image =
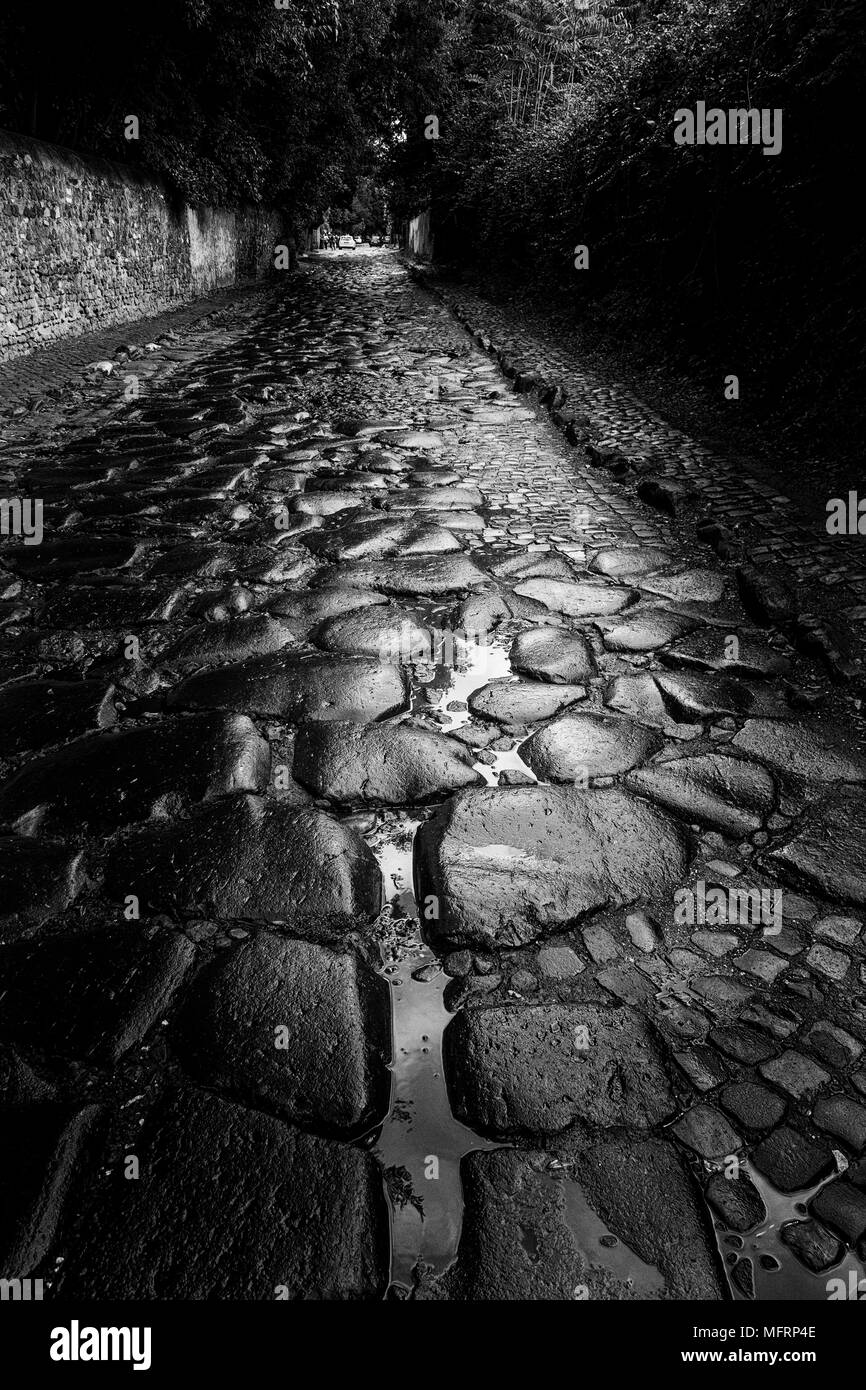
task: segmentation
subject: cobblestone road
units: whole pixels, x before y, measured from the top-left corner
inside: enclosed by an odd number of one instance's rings
[[[390,253],[311,258],[298,276],[152,354],[132,400],[106,380],[68,409],[8,422],[1,461],[6,498],[44,499],[43,543],[3,540],[0,717],[0,1093],[2,1097],[0,1274],[43,1279],[50,1298],[599,1299],[829,1298],[833,1279],[862,1278],[866,1241],[865,734],[855,690],[788,642],[784,596],[756,569],[736,574],[669,513],[633,495],[588,447],[574,447]]]

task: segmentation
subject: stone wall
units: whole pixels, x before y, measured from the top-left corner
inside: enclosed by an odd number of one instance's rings
[[[177,202],[160,182],[119,164],[78,156],[72,152],[0,130],[0,361],[7,361],[57,339],[137,319],[247,279],[263,277],[273,266],[273,245],[289,239],[282,214],[268,210],[191,208]]]

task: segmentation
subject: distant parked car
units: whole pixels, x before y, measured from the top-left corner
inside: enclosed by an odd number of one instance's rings
[[[371,246],[380,246],[382,242],[382,237],[378,234],[373,234],[370,239]]]
[[[347,234],[339,236],[338,247],[340,249],[355,249],[356,242],[354,236]]]

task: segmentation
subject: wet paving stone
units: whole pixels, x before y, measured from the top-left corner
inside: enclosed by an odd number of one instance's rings
[[[833,897],[866,907],[866,858],[863,854],[863,846],[866,841],[866,793],[856,787],[844,787],[833,792],[824,800],[809,808],[798,830],[786,844],[770,851],[767,859],[785,879],[797,886],[811,887]]]
[[[184,1067],[197,1082],[254,1106],[261,1106],[304,1128],[335,1135],[358,1135],[386,1114],[389,1096],[390,1008],[388,985],[353,952],[336,952],[322,945],[263,933],[207,966],[188,993],[171,1038]]]
[[[838,1263],[844,1254],[844,1246],[842,1242],[817,1222],[810,1220],[799,1222],[790,1222],[783,1225],[780,1231],[780,1237],[783,1243],[791,1249],[801,1264],[815,1273],[822,1273]]]
[[[704,1159],[720,1159],[736,1153],[742,1146],[742,1140],[723,1115],[712,1106],[702,1103],[692,1107],[671,1127],[671,1131],[685,1146]]]
[[[326,620],[313,635],[316,645],[327,651],[342,654],[352,654],[378,657],[382,661],[402,662],[408,664],[414,661],[430,660],[433,655],[430,630],[419,625],[406,610],[392,604],[385,606],[366,607],[351,613]]]
[[[403,710],[407,703],[406,683],[395,664],[371,659],[289,654],[263,657],[191,676],[171,691],[168,704],[180,709],[202,709],[247,710],[259,715],[280,717],[295,722],[303,719],[374,720]]]
[[[106,880],[109,893],[121,902],[131,893],[153,911],[180,911],[194,915],[281,923],[298,931],[342,930],[371,921],[379,909],[381,887],[376,862],[362,839],[350,828],[317,809],[301,810],[251,796],[232,796],[208,806],[189,819],[144,829],[109,847]]]
[[[397,595],[420,595],[430,597],[464,592],[487,582],[489,577],[465,554],[449,555],[421,555],[404,560],[396,559],[380,564],[366,564],[361,561],[347,561],[333,566],[327,572],[328,582],[344,584],[352,587],[367,588]]]
[[[770,1038],[754,1029],[744,1025],[730,1025],[715,1028],[709,1034],[709,1040],[726,1056],[737,1062],[753,1065],[776,1055],[777,1049]]]
[[[858,753],[851,745],[850,731],[816,722],[781,723],[775,720],[748,720],[733,740],[733,746],[754,758],[759,759],[787,772],[819,782],[866,782],[866,753]]]
[[[782,1192],[791,1192],[811,1187],[833,1170],[834,1161],[831,1149],[819,1141],[808,1138],[784,1124],[776,1129],[751,1152],[751,1162],[762,1173]]]
[[[765,1079],[770,1081],[795,1100],[810,1100],[829,1080],[829,1074],[804,1054],[790,1048],[776,1058],[762,1062],[758,1070]]]
[[[484,781],[473,766],[472,755],[451,739],[427,730],[406,725],[388,726],[361,726],[343,723],[322,722],[302,725],[296,738],[293,771],[295,778],[315,793],[342,804],[403,805],[427,801]]]
[[[460,1012],[447,1029],[445,1040],[452,1099],[459,1119],[485,1132],[503,1135],[519,1131],[553,1135],[577,1121],[605,1127],[624,1124],[647,1129],[669,1117],[675,1104],[658,1050],[642,1018],[628,1009],[605,1009],[593,1005],[486,1008]]]
[[[380,1176],[372,1154],[301,1132],[272,1117],[200,1091],[182,1090],[169,1093],[150,1113],[134,1140],[148,1181],[127,1182],[120,1164],[113,1167],[107,1181],[94,1175],[68,1239],[65,1269],[56,1291],[63,1298],[272,1300],[276,1297],[339,1300],[380,1298],[386,1280],[387,1222]]]
[[[773,1128],[784,1119],[786,1107],[784,1100],[774,1092],[754,1082],[744,1081],[730,1084],[723,1089],[720,1095],[721,1107],[740,1125],[749,1131],[758,1132]]]
[[[764,692],[755,690],[742,681],[718,676],[709,677],[689,672],[669,673],[660,671],[653,674],[665,705],[673,718],[687,722],[718,716],[740,716],[749,712],[762,698]]]
[[[850,1244],[855,1244],[866,1232],[866,1194],[844,1177],[836,1179],[822,1187],[810,1204],[809,1211],[832,1230],[838,1233]]]
[[[460,793],[423,825],[416,840],[416,861],[423,894],[436,897],[439,916],[428,924],[432,939],[454,946],[483,944],[518,945],[550,933],[601,906],[669,895],[687,870],[686,844],[674,824],[661,812],[617,790],[583,791],[541,787],[471,790]]]
[[[419,1294],[426,1299],[521,1301],[573,1301],[576,1297],[608,1301],[721,1298],[723,1293],[714,1253],[704,1232],[693,1189],[671,1145],[653,1139],[631,1138],[592,1146],[582,1161],[579,1181],[553,1177],[545,1171],[550,1155],[532,1152],[471,1153],[460,1166],[466,1197],[466,1214],[457,1263],[440,1279]],[[691,1259],[682,1261],[679,1251],[687,1241]]]
[[[333,618],[338,618],[371,606],[388,604],[388,596],[364,589],[354,589],[347,586],[337,586],[314,591],[287,592],[279,594],[268,600],[269,611],[275,616],[306,624],[310,628]]]
[[[45,594],[45,605],[39,615],[39,625],[49,628],[85,630],[107,627],[126,628],[153,622],[165,622],[182,611],[184,595],[180,590],[153,585],[129,583],[125,585],[111,584],[100,587],[81,584],[66,584]]]
[[[4,951],[0,968],[0,1035],[31,1048],[44,1057],[105,1064],[116,1062],[125,1052],[143,1040],[151,1028],[161,1020],[192,964],[195,947],[181,934],[164,931],[152,931],[131,922],[120,926],[17,946]]]
[[[461,551],[461,542],[448,526],[424,519],[405,521],[365,517],[352,524],[305,536],[304,544],[315,554],[337,561],[347,562],[391,556],[434,555]]]
[[[71,904],[81,886],[81,852],[70,850],[64,846],[24,836],[0,836],[0,941],[6,941],[20,935],[30,935],[38,927]]]
[[[643,579],[640,587],[646,591],[664,596],[678,602],[692,602],[716,603],[722,598],[725,585],[724,576],[719,572],[703,569],[691,569],[668,575],[651,575]]]
[[[661,748],[663,742],[659,736],[628,721],[610,719],[591,713],[577,713],[559,716],[521,746],[521,756],[541,780],[560,782],[582,781],[586,778],[620,774],[647,760]]]
[[[520,634],[513,643],[509,653],[509,660],[513,670],[532,679],[564,685],[579,684],[592,678],[596,670],[595,658],[588,640],[579,634],[569,634],[547,628],[537,628]]]
[[[546,579],[527,579],[515,586],[515,594],[535,600],[555,612],[574,618],[603,617],[620,611],[635,601],[637,594],[632,590],[599,584],[565,582]]]
[[[136,729],[111,731],[78,739],[57,751],[36,757],[0,787],[0,819],[13,823],[27,822],[28,832],[67,834],[110,829],[148,818],[168,804],[180,807],[229,792],[259,790],[267,780],[270,759],[268,747],[247,717],[211,715],[167,718]]]
[[[672,666],[710,670],[756,678],[766,678],[786,675],[790,669],[790,660],[784,655],[757,639],[735,634],[737,640],[735,648],[728,640],[728,635],[721,631],[701,630],[679,639],[663,654],[663,660]]]
[[[414,488],[410,486],[404,490],[396,491],[389,495],[388,506],[393,511],[416,511],[420,509],[440,511],[473,511],[482,505],[484,499],[478,489],[473,487],[439,487],[432,491],[428,489]]]
[[[625,783],[635,791],[648,796],[663,806],[700,823],[715,826],[733,835],[747,835],[759,830],[774,806],[775,798],[773,779],[763,768],[722,755],[705,754],[695,757],[682,758],[630,773]]]
[[[247,658],[274,653],[299,644],[297,629],[289,623],[263,615],[254,614],[229,621],[207,623],[187,633],[162,653],[158,662],[177,671],[184,671],[210,666],[242,661]]]
[[[709,1180],[705,1189],[705,1196],[708,1203],[727,1228],[737,1232],[746,1232],[765,1220],[767,1215],[766,1208],[759,1192],[746,1172],[740,1171],[737,1177],[731,1178],[716,1172]]]
[[[99,1105],[76,1107],[56,1103],[45,1096],[5,1106],[0,1134],[0,1262],[12,1277],[23,1277],[11,1272],[36,1270],[53,1247],[80,1168],[90,1160],[93,1148],[100,1140],[101,1119]]]
[[[813,1123],[820,1129],[834,1138],[841,1141],[856,1154],[861,1154],[866,1148],[866,1108],[843,1094],[828,1096],[822,1096],[815,1105],[812,1114]]]
[[[583,700],[586,696],[586,688],[581,685],[548,684],[523,680],[506,679],[489,683],[470,694],[469,707],[477,716],[504,724],[527,725],[552,718],[566,708]]]
[[[604,634],[604,644],[609,650],[623,652],[647,652],[666,645],[690,630],[696,625],[694,620],[662,609],[643,606],[626,621],[606,630]]]
[[[625,547],[613,550],[601,550],[596,553],[590,565],[590,569],[613,579],[624,578],[632,580],[665,568],[672,559],[670,552],[649,546]]]
[[[3,562],[20,574],[38,583],[45,583],[57,577],[91,573],[95,571],[116,571],[128,565],[139,548],[135,539],[104,537],[91,537],[84,539],[48,540],[39,545],[3,549]]]
[[[111,727],[118,720],[113,701],[114,688],[98,681],[25,681],[15,682],[0,689],[0,757],[8,757],[70,740],[89,731]]]

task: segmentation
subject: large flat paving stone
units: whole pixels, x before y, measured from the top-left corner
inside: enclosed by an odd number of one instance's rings
[[[324,812],[313,809],[302,810],[254,796],[225,798],[184,821],[145,828],[110,846],[105,876],[108,893],[121,901],[130,893],[154,911],[177,910],[222,918],[277,922],[297,929],[344,928],[369,922],[379,910],[381,882],[376,860],[359,835]]]
[[[64,1247],[67,1258],[56,1295],[64,1299],[273,1301],[277,1299],[351,1300],[381,1298],[387,1275],[387,1221],[380,1172],[371,1153],[301,1132],[272,1117],[191,1088],[170,1093],[153,1108],[134,1140],[141,1167],[141,1180],[127,1181],[121,1163],[113,1163],[107,1179],[94,1174],[81,1211]]]
[[[642,1136],[605,1140],[588,1148],[581,1157],[577,1182],[570,1175],[554,1180],[546,1171],[549,1153],[502,1151],[469,1154],[461,1165],[466,1207],[457,1260],[433,1294],[457,1301],[603,1301],[720,1299],[725,1296],[724,1280],[692,1181],[671,1144]]]
[[[248,658],[274,653],[298,644],[298,626],[260,613],[224,622],[204,623],[184,635],[162,653],[158,664],[180,671],[244,660]]]
[[[173,1043],[183,1066],[199,1083],[253,1105],[259,1105],[302,1127],[334,1134],[357,1135],[385,1116],[389,1103],[390,1003],[387,983],[352,951],[334,951],[323,945],[260,932],[253,940],[217,960],[197,978],[175,1027]]]
[[[169,1006],[192,964],[195,948],[186,937],[171,931],[149,932],[144,926],[131,922],[124,925],[44,939],[7,948],[0,957],[0,1035],[49,1056],[83,1062],[114,1063],[133,1046],[140,1042]]]
[[[764,695],[764,687],[758,692],[743,681],[717,673],[705,674],[695,671],[660,671],[655,673],[656,683],[673,717],[684,722],[689,722],[717,716],[740,716],[750,711]]]
[[[90,1146],[99,1142],[100,1107],[94,1104],[75,1109],[67,1105],[45,1102],[14,1104],[4,1108],[0,1144],[0,1277],[29,1278],[52,1250],[75,1178],[90,1152]]]
[[[750,756],[768,763],[774,768],[819,782],[866,782],[866,753],[857,750],[853,743],[852,731],[837,725],[823,723],[819,720],[804,720],[796,723],[767,719],[750,719],[732,740],[734,746]]]
[[[621,675],[614,678],[605,685],[603,700],[606,707],[645,724],[663,727],[669,723],[671,716],[657,682],[649,671],[633,675]]]
[[[447,526],[440,523],[437,514],[433,520],[417,518],[402,520],[398,517],[382,517],[362,518],[354,523],[313,533],[305,539],[305,544],[316,554],[335,560],[348,562],[385,556],[438,555],[461,550],[460,542]]]
[[[515,639],[508,654],[512,670],[536,680],[568,685],[579,684],[592,678],[596,670],[595,659],[589,642],[580,634],[567,633],[553,628],[543,627],[520,633]]]
[[[138,543],[133,539],[125,537],[105,537],[93,536],[89,538],[77,538],[45,540],[38,546],[9,547],[3,551],[3,563],[37,583],[51,581],[58,577],[105,570],[112,571],[122,568],[130,562],[138,549]]]
[[[489,576],[463,553],[452,554],[411,556],[403,560],[396,558],[381,562],[347,561],[334,565],[325,572],[328,582],[376,590],[393,594],[434,596],[463,593],[489,582]]]
[[[82,585],[61,582],[55,592],[46,595],[46,604],[39,617],[40,626],[62,629],[83,630],[104,627],[126,630],[141,624],[166,621],[184,606],[184,591],[141,583]]]
[[[521,756],[541,780],[564,782],[580,781],[587,777],[615,775],[625,772],[648,759],[662,748],[662,739],[653,731],[626,720],[611,719],[597,714],[579,712],[559,716],[521,746]]]
[[[357,492],[343,492],[335,491],[316,492],[308,491],[292,498],[292,510],[297,513],[318,516],[331,516],[349,509],[356,509],[364,506],[364,498]]]
[[[635,591],[601,583],[585,583],[554,580],[547,578],[526,579],[514,587],[519,596],[532,599],[550,610],[574,618],[602,617],[622,610],[638,598]]]
[[[0,940],[9,940],[17,936],[30,934],[54,915],[64,910],[75,898],[82,884],[81,865],[81,852],[58,844],[20,835],[0,836]]]
[[[774,807],[775,791],[772,776],[762,767],[719,754],[704,754],[673,760],[629,773],[625,779],[628,787],[695,822],[716,826],[735,835],[746,835],[758,830]]]
[[[173,804],[189,804],[234,791],[256,791],[266,784],[270,763],[269,748],[248,717],[208,714],[192,717],[170,717],[136,729],[105,732],[80,739],[32,760],[0,788],[0,818],[13,823],[25,817],[47,833],[104,830],[150,818],[169,798]]]
[[[579,1004],[495,1007],[460,1011],[448,1026],[443,1039],[451,1102],[457,1117],[470,1126],[498,1136],[518,1132],[556,1134],[577,1121],[604,1127],[623,1125],[639,1129],[652,1127],[670,1117],[677,1107],[657,1045],[642,1017],[631,1009]]]
[[[482,718],[505,724],[527,725],[552,718],[566,708],[586,698],[585,686],[505,679],[490,682],[472,693],[468,702],[473,713]]]
[[[830,897],[866,907],[866,792],[856,787],[842,787],[808,809],[796,833],[786,844],[771,851],[767,856],[768,863],[793,885],[816,888]]]
[[[472,511],[484,504],[481,492],[473,486],[441,486],[434,489],[412,486],[392,492],[388,497],[387,504],[392,511],[439,510]]]
[[[633,547],[624,547],[614,549],[604,549],[597,552],[590,565],[590,570],[614,578],[625,577],[629,579],[657,571],[672,562],[672,557],[669,551],[649,546]]]
[[[671,721],[678,723],[698,723],[717,716],[741,716],[771,704],[781,712],[781,699],[775,695],[771,686],[765,684],[757,688],[737,679],[719,674],[684,670],[676,671],[659,670],[615,677],[605,691],[605,704],[642,722],[664,726]]]
[[[118,720],[113,701],[114,688],[100,681],[16,681],[0,690],[0,757],[8,757],[66,741],[88,732],[110,727]]]
[[[440,916],[426,923],[431,938],[442,944],[514,946],[555,932],[601,906],[667,898],[686,872],[688,857],[683,834],[665,814],[617,789],[584,790],[549,787],[517,787],[470,790],[459,793],[422,826],[416,838],[416,863],[423,896],[434,895]]]
[[[716,603],[723,597],[725,585],[724,577],[720,572],[704,568],[694,568],[668,574],[652,574],[642,580],[641,588],[651,593],[658,594],[680,603],[691,602]]]
[[[484,781],[472,765],[472,756],[461,745],[443,735],[408,725],[359,725],[347,723],[319,722],[300,726],[295,742],[293,776],[316,794],[341,803],[396,805],[426,801]]]
[[[268,610],[275,615],[299,622],[311,627],[324,622],[328,619],[338,617],[372,606],[389,603],[387,595],[364,589],[353,589],[346,585],[306,592],[288,591],[267,599]]]
[[[672,666],[717,671],[732,675],[766,678],[788,674],[791,663],[786,656],[760,639],[737,635],[737,647],[733,647],[729,640],[731,635],[720,629],[704,628],[685,636],[661,653],[661,660]]]
[[[340,654],[352,654],[376,657],[381,661],[410,663],[431,658],[431,631],[419,625],[404,608],[390,604],[384,607],[370,607],[326,620],[314,634],[315,643],[324,650]]]
[[[643,607],[627,615],[625,621],[607,629],[604,635],[604,646],[613,651],[644,653],[662,647],[691,630],[695,625],[695,620],[659,607]]]
[[[211,708],[247,711],[294,721],[313,719],[371,721],[404,710],[408,700],[406,683],[398,664],[367,658],[327,655],[275,654],[213,671],[197,673],[179,684],[169,695],[169,706],[190,709]]]

